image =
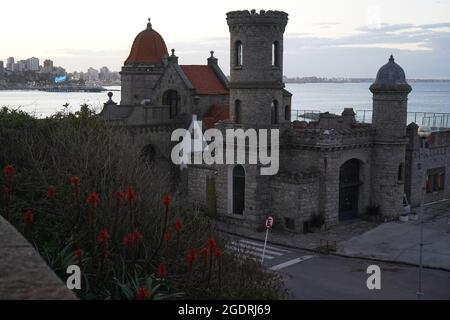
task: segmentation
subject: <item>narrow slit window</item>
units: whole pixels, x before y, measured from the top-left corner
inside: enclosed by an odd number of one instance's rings
[[[280,42],[276,41],[272,44],[272,66],[277,67],[279,67],[280,63],[279,62],[279,43]]]
[[[291,110],[289,105],[286,105],[285,108],[285,120],[287,121],[291,121]]]
[[[243,64],[243,46],[241,41],[237,41],[236,43],[235,50],[235,56],[236,66],[242,66]]]
[[[278,102],[277,100],[273,100],[271,108],[271,123],[274,124],[278,124]]]

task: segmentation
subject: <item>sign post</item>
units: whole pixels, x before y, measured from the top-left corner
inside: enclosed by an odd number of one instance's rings
[[[260,262],[264,263],[265,254],[266,250],[267,243],[269,230],[273,227],[274,219],[273,217],[269,216],[266,221],[266,233],[263,252],[262,259],[262,261]]]

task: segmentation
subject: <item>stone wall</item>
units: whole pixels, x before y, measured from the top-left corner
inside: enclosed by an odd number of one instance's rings
[[[35,249],[9,223],[0,216],[0,300],[74,300],[76,297],[55,274],[46,264]]]
[[[320,209],[319,205],[320,185],[320,179],[317,177],[296,180],[284,179],[280,177],[272,179],[271,186],[272,190],[271,195],[272,204],[271,202],[271,211],[277,222],[277,225],[294,232],[303,232],[303,228],[304,222],[310,220],[311,216],[319,214]],[[293,223],[293,229],[289,229],[286,223],[286,218],[291,219]]]
[[[153,97],[153,89],[164,70],[163,64],[156,64],[154,65],[144,65],[135,67],[133,66],[123,66],[121,74],[121,105],[135,105],[140,103],[143,99],[147,99]]]
[[[420,206],[423,194],[422,181],[425,172],[438,168],[445,168],[445,182],[444,189],[440,191],[434,191],[429,193],[425,193],[424,202],[429,203],[440,201],[446,201],[450,199],[450,181],[449,177],[450,167],[450,131],[435,132],[421,149],[421,142],[417,134],[418,125],[410,125],[408,128],[408,135],[409,141],[406,153],[406,192],[412,207],[416,207]],[[420,171],[419,167],[423,168]]]

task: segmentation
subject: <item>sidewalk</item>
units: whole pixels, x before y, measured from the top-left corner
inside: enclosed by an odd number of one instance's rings
[[[270,233],[268,242],[272,244],[313,251],[319,251],[321,239],[337,243],[337,250],[334,254],[347,257],[361,258],[414,265],[419,265],[420,221],[411,221],[404,223],[398,221],[385,223],[376,223],[359,220],[354,222],[343,223],[319,233],[297,234],[274,230]],[[447,220],[450,216],[450,209],[430,209],[424,220],[424,234],[423,263],[424,267],[441,269],[450,271],[450,233],[446,233],[448,229]],[[256,240],[264,241],[265,233],[249,230],[239,226],[226,224],[222,222],[216,222],[216,228],[221,231]]]
[[[359,220],[355,221],[342,223],[323,232],[317,233],[298,234],[285,231],[271,230],[268,240],[269,243],[300,249],[315,251],[319,249],[321,240],[339,243],[360,235],[378,226],[380,224],[378,223]],[[216,221],[216,228],[221,231],[231,234],[242,236],[251,239],[263,241],[265,240],[265,232],[257,232],[237,225],[233,225],[218,221]]]
[[[416,221],[410,221],[405,223],[399,222],[392,222],[383,224],[361,235],[340,243],[338,247],[338,253],[348,256],[368,258],[419,265],[420,235],[420,222]],[[434,217],[428,216],[424,221],[423,235],[424,239],[423,256],[423,265],[427,267],[443,269],[450,271],[450,233],[447,233],[448,229],[447,219],[450,215]]]

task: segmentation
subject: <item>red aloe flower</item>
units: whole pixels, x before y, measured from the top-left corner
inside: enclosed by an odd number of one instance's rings
[[[125,197],[129,204],[130,206],[135,199],[136,197],[136,194],[133,188],[132,189],[131,185],[125,193]]]
[[[34,215],[33,215],[32,211],[28,210],[30,211],[26,211],[23,215],[23,219],[26,225],[31,225],[33,222]]]
[[[134,232],[133,232],[131,237],[133,241],[136,241],[134,242],[141,240],[143,238],[143,234],[141,232],[137,231],[136,231]]]
[[[12,177],[14,176],[16,172],[15,168],[11,165],[7,165],[3,170],[3,172],[6,178],[7,177]]]
[[[97,238],[98,243],[103,245],[107,243],[110,237],[107,229],[102,229],[104,230],[101,230]]]
[[[100,202],[100,198],[98,193],[94,192],[92,192],[88,195],[87,200],[87,204],[92,208],[96,208]]]
[[[192,267],[193,262],[195,261],[197,257],[197,253],[195,249],[196,248],[191,248],[191,249],[187,257],[187,262],[188,260],[189,267]]]
[[[121,202],[125,197],[125,193],[123,192],[117,191],[115,194],[116,202],[116,206],[117,208],[120,207]]]
[[[56,187],[52,185],[50,185],[49,187],[48,185],[47,192],[47,198],[50,199],[54,197],[56,193]]]
[[[123,238],[122,240],[122,244],[127,247],[131,247],[132,242],[130,234],[126,234]]]
[[[136,243],[142,239],[143,237],[142,233],[138,231],[135,231],[135,232],[125,235],[122,241],[123,245],[130,248],[131,246],[132,248],[135,244]]]
[[[78,249],[75,249],[73,254],[75,254],[73,255],[79,259],[81,259],[83,257],[84,253],[84,252],[81,248],[76,248]]]
[[[72,176],[70,180],[72,185],[72,186],[77,187],[78,187],[80,182],[80,178],[76,176]]]
[[[164,237],[163,237],[166,242],[170,241],[170,235],[168,231],[165,231],[164,233]]]
[[[139,300],[145,300],[149,299],[151,294],[149,290],[145,287],[141,287],[137,289],[136,295],[136,299]]]
[[[204,256],[206,259],[207,255],[208,257],[209,251],[207,247],[203,247],[205,248],[202,248],[200,252],[202,256]]]
[[[6,197],[9,197],[11,194],[11,188],[7,186],[4,186],[3,191]]]
[[[167,275],[167,268],[165,263],[161,263],[158,267],[158,277],[161,279],[165,279],[165,278]]]
[[[220,248],[216,248],[215,252],[215,256],[218,258],[221,258],[223,254],[222,250]]]
[[[210,238],[208,241],[208,247],[210,251],[211,249],[211,251],[216,248],[217,244],[214,238]]]
[[[179,218],[177,218],[175,224],[175,229],[177,233],[180,233],[183,228],[183,223],[181,219]]]
[[[170,205],[171,199],[170,195],[166,193],[167,194],[164,194],[162,201],[164,206],[167,207]]]

